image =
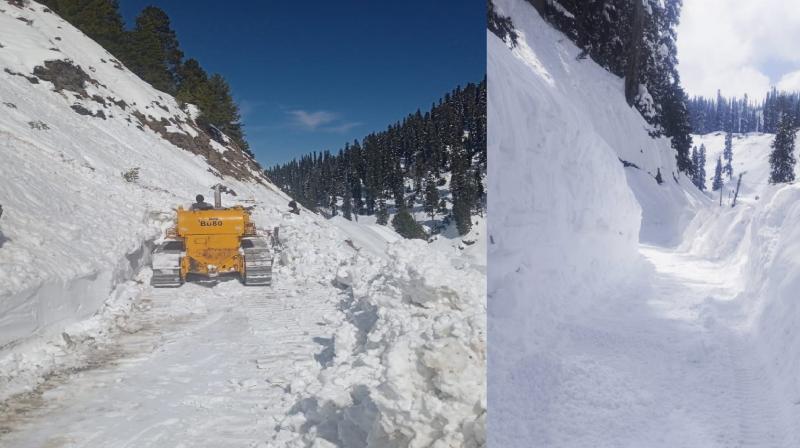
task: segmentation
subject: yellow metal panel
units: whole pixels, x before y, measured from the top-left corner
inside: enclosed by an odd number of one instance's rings
[[[249,218],[249,214],[243,208],[237,207],[237,208],[214,210],[188,210],[178,209],[177,216],[177,231],[179,236],[186,237],[190,235],[217,235],[226,234],[240,236],[246,233],[246,229],[250,225]]]
[[[239,252],[241,236],[255,232],[249,213],[241,207],[228,208],[230,209],[194,210],[178,209],[176,230],[178,235],[184,238],[186,254],[182,261],[181,269],[184,279],[187,273],[209,275],[233,272],[244,272],[243,259]]]

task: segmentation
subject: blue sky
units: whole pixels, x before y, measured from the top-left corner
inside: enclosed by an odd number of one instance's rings
[[[220,72],[229,82],[240,105],[248,139],[261,165],[269,166],[312,151],[337,150],[346,142],[379,130],[419,108],[424,110],[457,85],[481,81],[486,71],[485,0],[325,1],[298,2],[286,1],[239,1],[119,0],[123,16],[130,27],[141,9],[150,4],[160,7],[168,13],[186,56],[197,58],[209,73]]]

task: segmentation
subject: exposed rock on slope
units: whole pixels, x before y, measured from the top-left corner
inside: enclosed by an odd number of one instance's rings
[[[18,83],[24,79],[37,91],[49,89],[60,96],[59,104],[89,118],[124,120],[131,126],[152,130],[177,147],[201,156],[212,166],[217,176],[228,175],[241,180],[266,181],[257,162],[224,136],[213,140],[217,133],[200,125],[190,105],[182,104],[167,94],[154,89],[125,68],[110,54],[48,9],[34,2],[8,2],[5,8],[0,7],[0,26],[3,31],[0,41],[3,46],[0,50],[0,66],[10,82]]]

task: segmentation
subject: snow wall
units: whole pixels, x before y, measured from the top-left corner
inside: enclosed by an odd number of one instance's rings
[[[733,136],[734,178],[726,183],[724,192],[735,188],[738,173],[744,172],[740,195],[735,208],[728,205],[727,192],[723,194],[724,207],[713,205],[700,210],[687,229],[681,249],[725,264],[736,273],[738,294],[732,302],[717,304],[720,316],[726,319],[729,326],[749,340],[758,363],[765,369],[763,380],[775,383],[781,412],[797,426],[800,422],[800,410],[797,405],[800,400],[800,333],[800,301],[800,228],[796,225],[800,217],[800,184],[768,185],[769,169],[768,159],[774,135],[754,133]],[[716,155],[724,146],[724,133],[715,133],[694,137],[696,145],[705,144],[709,153],[709,167],[716,163]],[[796,431],[786,443],[791,447],[800,444],[800,435]]]
[[[650,137],[651,128],[637,111],[625,103],[623,81],[588,59],[577,58],[581,50],[542,19],[529,3],[522,0],[499,0],[494,2],[498,13],[511,18],[518,35],[516,47],[488,32],[489,145],[490,233],[489,254],[489,399],[489,445],[512,447],[547,444],[546,429],[537,424],[548,411],[550,392],[569,367],[559,359],[559,334],[572,315],[579,315],[597,300],[607,300],[647,278],[649,270],[638,254],[638,242],[666,245],[677,245],[697,206],[710,201],[677,172],[674,152],[668,139]],[[664,182],[659,185],[655,178],[659,171]]]

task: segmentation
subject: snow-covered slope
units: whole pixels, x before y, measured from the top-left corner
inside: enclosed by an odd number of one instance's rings
[[[771,145],[774,139],[775,134],[753,133],[746,134],[733,134],[732,138],[734,178],[730,181],[724,176],[725,189],[723,193],[723,202],[729,202],[729,193],[735,189],[738,175],[743,172],[740,198],[745,200],[754,199],[768,187],[770,170],[769,161],[769,155],[772,150]],[[707,176],[706,186],[710,191],[717,159],[721,157],[724,149],[725,133],[721,132],[715,132],[704,135],[693,135],[693,145],[699,147],[704,144],[707,152],[705,169]],[[713,192],[712,197],[718,201],[718,195]]]
[[[275,291],[282,291],[282,320],[319,324],[292,314],[308,308],[330,310],[324,321],[335,357],[328,363],[311,359],[280,364],[292,383],[279,401],[263,407],[285,411],[282,425],[248,423],[264,441],[279,438],[278,446],[352,442],[360,446],[423,446],[438,440],[456,446],[481,446],[485,413],[485,282],[480,270],[457,258],[403,240],[388,245],[378,236],[302,211],[300,217],[286,212],[289,199],[265,180],[253,161],[229,143],[212,141],[193,121],[193,107],[183,111],[173,97],[152,88],[116,62],[106,51],[44,7],[32,1],[20,7],[2,1],[0,8],[0,199],[4,212],[0,222],[0,399],[36,388],[53,371],[69,382],[69,372],[88,368],[82,355],[114,342],[122,322],[148,309],[139,302],[162,297],[147,286],[150,243],[160,238],[173,219],[172,209],[221,182],[236,193],[223,195],[223,203],[253,206],[255,223],[263,229],[279,226],[283,248],[275,275]],[[205,314],[203,301],[258,296],[236,282],[217,289],[194,288],[194,300],[176,292],[177,308],[199,306],[190,314]],[[300,328],[291,344],[302,344],[296,356],[304,356],[320,347],[314,332]],[[324,414],[301,405],[312,401],[333,412]],[[187,364],[199,385],[211,380]],[[103,427],[103,440],[115,440],[112,427]],[[231,367],[253,361],[229,356]],[[138,167],[138,180],[124,175]],[[218,338],[231,336],[222,326]],[[132,412],[152,412],[146,405]],[[220,325],[211,313],[208,324]],[[77,446],[92,445],[81,438]]]
[[[5,210],[0,227],[3,236],[0,254],[0,346],[45,330],[56,331],[65,324],[93,314],[112,288],[139,266],[143,243],[160,235],[161,211],[168,213],[175,204],[187,201],[220,181],[231,184],[239,199],[254,200],[256,192],[276,206],[286,200],[271,187],[260,187],[251,181],[263,179],[256,165],[235,148],[223,146],[210,140],[173,98],[152,88],[114,61],[111,55],[44,7],[32,2],[26,8],[3,2],[0,22],[0,149],[4,157],[0,172],[0,202]],[[121,174],[138,167],[140,180],[126,183]],[[225,151],[221,157],[203,154],[203,144]],[[74,109],[89,110],[96,115],[83,115]],[[169,126],[159,132],[161,120]],[[221,172],[236,176],[223,178]],[[185,150],[167,140],[178,142]]]
[[[655,385],[675,380],[661,369],[682,356],[688,342],[683,340],[666,350],[661,343],[671,323],[655,319],[641,297],[659,289],[652,267],[640,254],[640,242],[675,246],[697,209],[711,202],[676,170],[674,153],[667,138],[652,138],[645,120],[624,102],[623,81],[588,59],[577,59],[580,50],[543,20],[527,1],[519,0],[495,0],[496,12],[511,18],[519,38],[515,47],[488,33],[490,212],[489,276],[490,388],[489,444],[503,447],[555,446],[660,446],[656,440],[662,434],[653,428],[666,411],[655,403],[670,392]],[[682,446],[692,439],[664,439]],[[655,181],[659,171],[664,183]]]

